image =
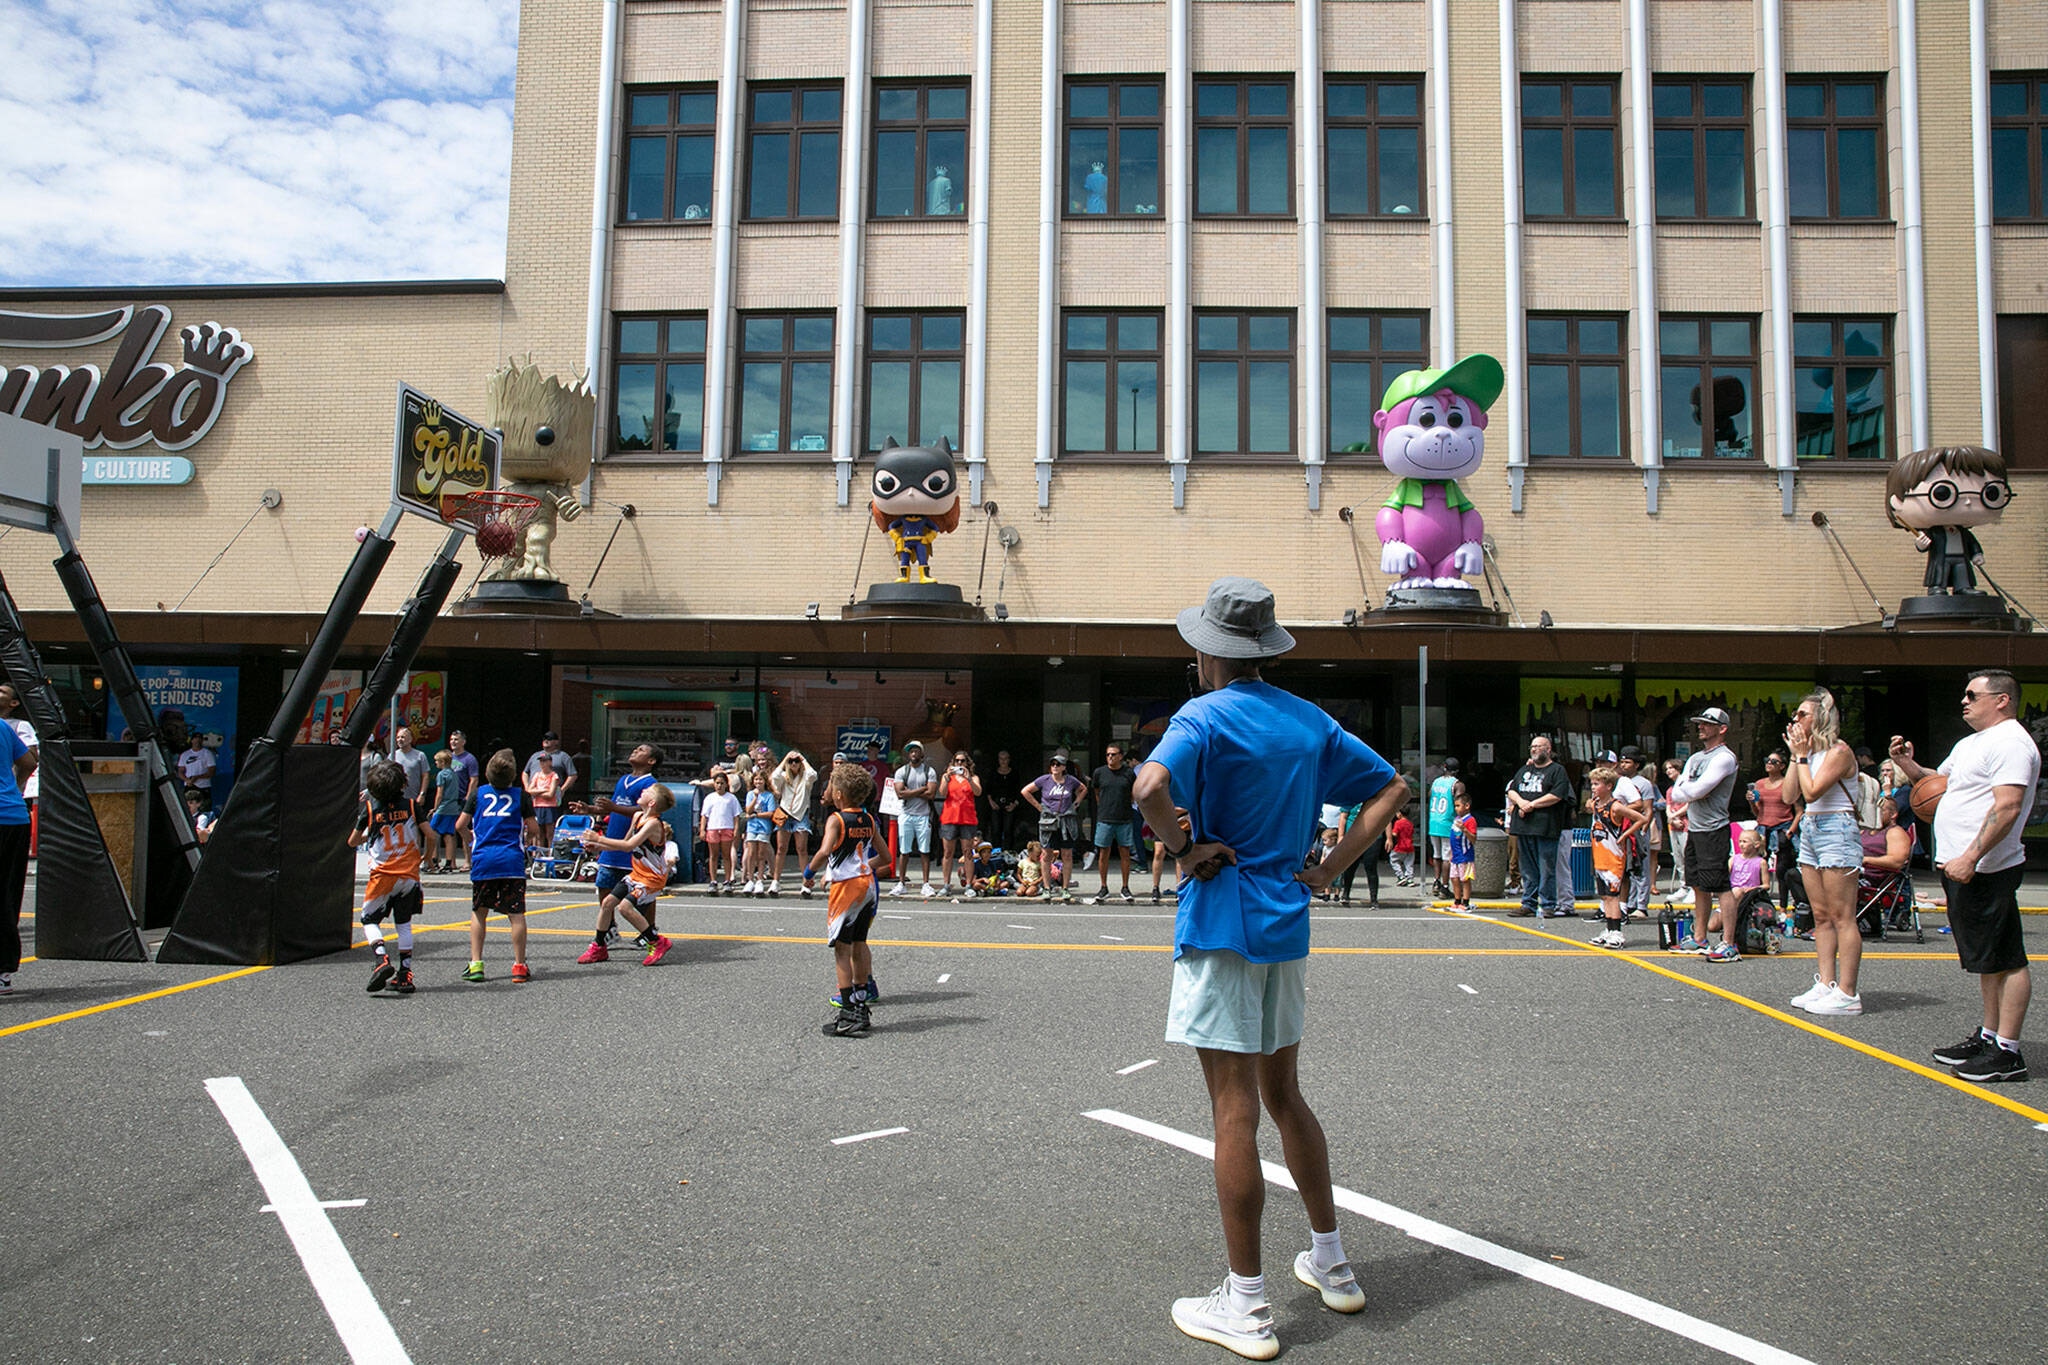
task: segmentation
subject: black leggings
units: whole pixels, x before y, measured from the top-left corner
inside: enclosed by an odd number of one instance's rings
[[[1355,877],[1362,866],[1367,876],[1369,899],[1374,902],[1378,900],[1380,881],[1380,864],[1385,848],[1384,835],[1374,840],[1364,853],[1344,873],[1341,880],[1343,899],[1351,899]]]
[[[22,955],[19,921],[25,886],[31,828],[26,822],[16,825],[0,825],[0,911],[9,927],[5,940],[0,942],[0,974],[10,975],[19,969]]]

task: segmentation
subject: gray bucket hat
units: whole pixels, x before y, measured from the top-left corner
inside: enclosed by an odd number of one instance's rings
[[[1275,657],[1292,649],[1296,643],[1291,634],[1277,624],[1274,595],[1265,585],[1245,577],[1223,577],[1212,583],[1204,604],[1181,610],[1177,620],[1178,632],[1188,644],[1202,653],[1221,658],[1252,659]]]

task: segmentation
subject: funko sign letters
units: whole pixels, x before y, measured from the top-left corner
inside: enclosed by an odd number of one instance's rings
[[[210,321],[181,328],[182,363],[175,367],[151,360],[173,317],[168,306],[154,304],[93,314],[38,314],[0,310],[0,347],[64,350],[95,346],[119,338],[117,350],[105,372],[96,364],[15,365],[0,373],[0,411],[79,436],[88,448],[130,449],[149,441],[172,453],[192,446],[210,430],[224,409],[229,383],[255,353],[236,329]]]

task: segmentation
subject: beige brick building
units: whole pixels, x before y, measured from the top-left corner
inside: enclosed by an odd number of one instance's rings
[[[2035,633],[1913,634],[1875,624],[1920,587],[1921,555],[1883,518],[1883,471],[1913,449],[1969,442],[2005,451],[2016,502],[1983,537],[1989,570],[2019,603],[2048,603],[2048,438],[2031,416],[2048,391],[2048,8],[2008,0],[979,0],[524,0],[505,281],[473,284],[7,292],[0,310],[65,317],[160,303],[176,315],[157,359],[176,364],[176,327],[217,320],[252,349],[181,483],[86,488],[83,550],[126,637],[144,656],[241,667],[246,712],[263,711],[387,495],[392,390],[400,379],[482,417],[484,376],[508,354],[594,379],[601,424],[586,513],[557,541],[557,571],[592,615],[447,617],[428,642],[456,723],[527,746],[544,723],[607,763],[609,705],[704,704],[710,733],[757,727],[821,752],[857,722],[1040,754],[1147,732],[1183,686],[1171,616],[1221,573],[1268,581],[1303,645],[1279,676],[1333,705],[1387,750],[1516,753],[1524,726],[1558,728],[1584,753],[1636,738],[1668,753],[1700,697],[1742,708],[1745,755],[1774,736],[1782,701],[1817,680],[1841,688],[1868,736],[1942,726],[1963,661],[2013,665],[2048,689],[2048,645]],[[1389,611],[1373,519],[1394,481],[1371,449],[1378,394],[1396,374],[1482,351],[1506,365],[1482,468],[1462,485],[1486,521],[1490,574],[1472,576],[1502,624],[1461,625]],[[970,510],[934,560],[992,619],[953,625],[840,621],[839,606],[890,573],[864,502],[872,446],[944,435],[958,446]],[[69,344],[0,345],[0,409],[80,426],[55,367],[118,371],[123,332]],[[90,673],[44,547],[20,532],[0,543],[0,569],[59,664]],[[412,522],[371,605],[393,612],[439,539]],[[1417,650],[1428,647],[1430,712],[1417,710]],[[88,457],[159,455],[150,440]]]

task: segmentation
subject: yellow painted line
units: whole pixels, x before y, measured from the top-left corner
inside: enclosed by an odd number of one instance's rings
[[[252,966],[209,978],[123,999],[0,1029],[0,1038],[54,1024],[76,1019],[127,1006],[270,970],[271,966]]]
[[[529,920],[538,915],[580,908],[595,908],[601,903],[597,901],[586,901],[536,909],[529,909],[526,913]],[[439,931],[466,930],[470,927],[472,920],[467,918],[461,921],[444,924],[428,925],[414,924],[414,933]],[[589,931],[575,931],[561,930],[555,931],[539,930],[533,932],[584,933]],[[494,920],[502,921],[492,927],[509,929],[498,916],[492,916]]]
[[[1994,1087],[1965,1082],[1947,1073],[1902,1057],[1750,999],[1632,954],[1610,954],[1641,968],[1738,1004],[1765,1016],[1941,1084],[1979,1100],[1999,1106],[2036,1123],[2048,1123],[2048,1113],[2010,1099]],[[1553,934],[1531,927],[1446,911],[1438,911],[1448,916],[1492,923],[1527,934],[1569,942]]]

